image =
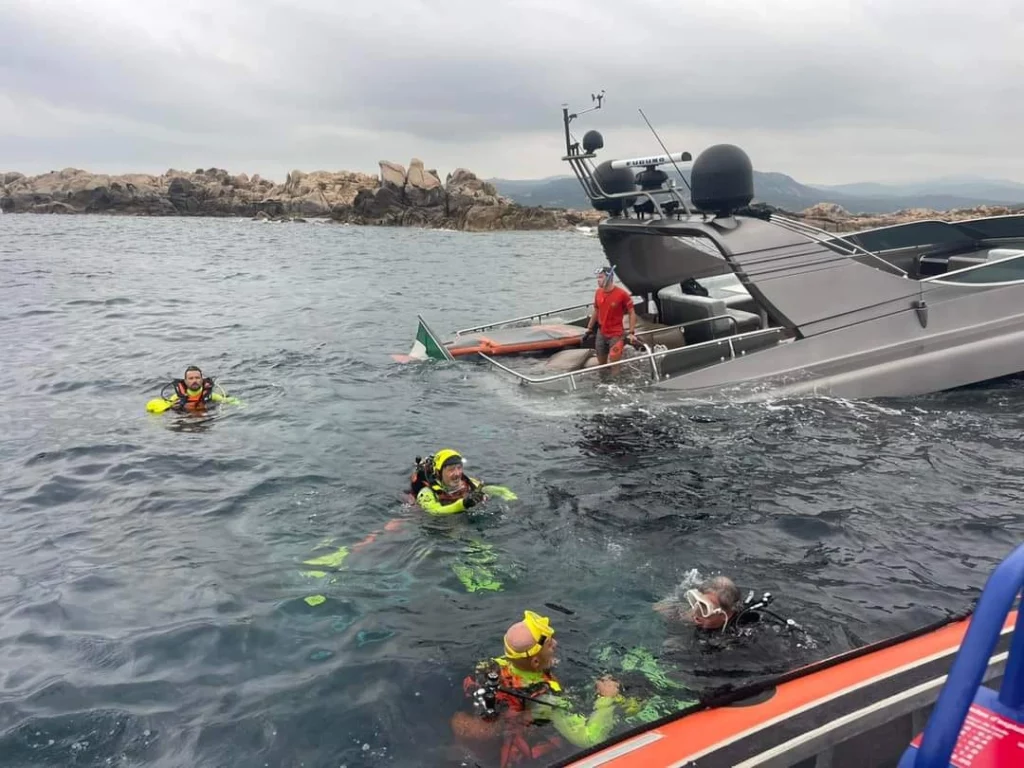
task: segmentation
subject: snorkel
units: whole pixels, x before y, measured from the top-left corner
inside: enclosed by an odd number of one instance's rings
[[[612,266],[602,267],[595,271],[595,275],[604,275],[604,279],[602,283],[602,288],[607,291],[611,288],[615,277],[615,267],[613,264]]]

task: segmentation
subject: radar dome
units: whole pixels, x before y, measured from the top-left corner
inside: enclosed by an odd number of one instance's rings
[[[605,161],[596,167],[593,174],[602,191],[608,194],[615,194],[634,191],[636,187],[634,172],[629,168],[611,168],[611,161]],[[611,213],[620,213],[635,203],[637,197],[628,197],[612,199],[598,199],[592,203],[595,209]]]
[[[737,209],[748,205],[754,197],[752,164],[747,154],[739,147],[729,144],[719,144],[706,149],[694,161],[691,171],[691,191],[693,203],[698,209],[724,216],[730,215]]]
[[[582,147],[586,153],[591,154],[604,147],[602,134],[596,130],[590,130],[585,133],[582,139]]]

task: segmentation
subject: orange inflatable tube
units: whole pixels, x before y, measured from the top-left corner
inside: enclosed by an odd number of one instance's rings
[[[905,689],[945,674],[962,642],[971,619],[963,618],[900,640],[885,641],[811,664],[780,677],[776,683],[751,693],[749,698],[685,713],[558,764],[566,767],[599,765],[603,768],[655,768],[659,766],[718,765],[723,758],[745,760],[735,751],[745,743],[750,745],[746,757],[762,753],[777,733],[777,725],[789,734],[802,732],[805,718],[834,718],[876,702],[871,686],[887,685],[898,690]],[[1012,610],[1003,626],[1003,640],[1008,644],[1018,613]]]

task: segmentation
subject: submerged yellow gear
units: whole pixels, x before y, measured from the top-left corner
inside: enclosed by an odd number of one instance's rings
[[[548,617],[542,616],[528,609],[524,613],[524,621],[534,640],[534,645],[524,651],[515,651],[505,639],[504,645],[505,649],[505,658],[512,659],[522,659],[529,658],[538,654],[547,640],[554,635],[554,631],[550,625]]]
[[[452,449],[443,449],[434,455],[434,464],[433,468],[436,475],[440,477],[441,471],[446,463],[453,458],[458,460],[459,463],[463,463],[462,456],[456,451]]]

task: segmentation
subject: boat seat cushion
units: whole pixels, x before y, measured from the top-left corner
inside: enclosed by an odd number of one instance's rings
[[[727,308],[731,310],[736,310],[757,315],[758,313],[758,306],[753,297],[748,294],[741,294],[737,293],[729,296],[723,299]]]
[[[683,294],[677,286],[671,286],[658,292],[658,297],[662,312],[662,322],[668,325],[672,325],[725,315],[730,315],[735,322],[735,330],[740,333],[760,329],[762,320],[759,315],[739,309],[730,308],[725,300],[695,295]],[[691,325],[684,329],[687,345],[727,336],[734,332],[734,324],[723,317],[710,323]]]
[[[988,251],[987,258],[988,261],[992,261],[1004,259],[1017,256],[1024,256],[1024,250],[1016,248],[997,247],[999,248],[993,248]]]
[[[970,254],[951,256],[948,261],[947,272],[967,268],[978,264],[1010,258],[1016,256],[1024,255],[1024,250],[1013,248],[992,248],[985,252],[979,252]]]
[[[743,289],[737,290],[732,288],[732,283],[728,289],[714,278],[706,281],[707,285],[702,284],[709,292],[710,298],[723,300],[727,309],[734,309],[759,315],[759,307],[753,297]],[[692,295],[683,293],[681,284],[672,284],[658,292],[659,299],[667,295],[678,296]]]
[[[708,293],[710,297],[724,300],[727,308],[740,310],[756,314],[760,314],[759,308],[756,302],[746,289],[739,283],[733,274],[725,274],[703,278],[698,282]],[[682,284],[669,286],[663,289],[676,295],[683,295]]]
[[[559,373],[580,370],[594,354],[594,350],[587,348],[577,348],[573,349],[566,349],[558,351],[547,360],[544,367],[547,371],[554,373]]]
[[[985,263],[987,260],[984,256],[970,255],[963,255],[959,256],[952,256],[948,259],[947,266],[947,272],[958,270]]]
[[[685,341],[683,329],[658,330],[669,328],[666,324],[655,322],[638,315],[636,329],[639,332],[654,330],[654,333],[645,333],[639,338],[649,346],[662,345],[670,349],[676,348],[684,345]]]

